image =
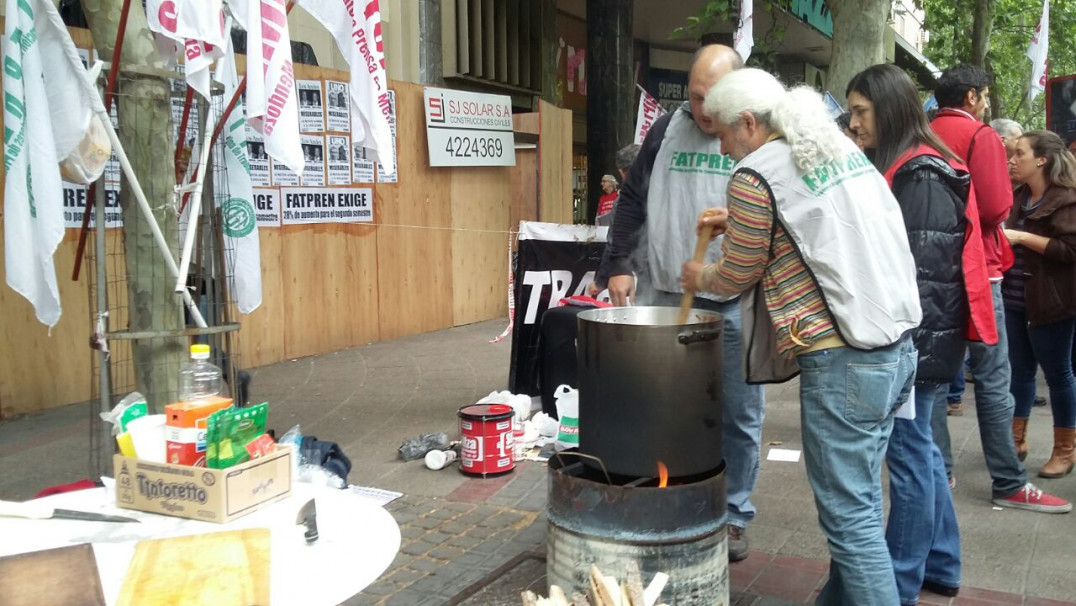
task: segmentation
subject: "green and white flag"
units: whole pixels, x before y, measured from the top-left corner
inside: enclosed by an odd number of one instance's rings
[[[227,173],[228,197],[218,196],[217,202],[221,210],[226,249],[231,249],[226,256],[228,265],[227,272],[230,277],[230,286],[240,312],[246,314],[253,312],[262,303],[262,286],[260,262],[260,242],[256,219],[246,136],[246,119],[245,102],[241,99],[228,117],[223,131],[225,164]],[[224,87],[224,100],[231,100],[239,83],[234,58],[234,50],[229,40],[224,56],[218,64],[216,78]]]
[[[52,327],[60,320],[61,308],[53,255],[64,235],[63,194],[59,162],[71,154],[85,137],[96,109],[103,109],[100,99],[87,78],[80,58],[58,13],[50,0],[6,0],[6,21],[3,41],[4,147],[5,179],[4,202],[5,267],[7,284],[31,303],[40,322]]]

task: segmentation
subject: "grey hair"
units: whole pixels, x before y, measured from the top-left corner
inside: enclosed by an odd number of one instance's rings
[[[1013,120],[1004,118],[1000,118],[991,121],[989,125],[1002,137],[1018,137],[1022,135],[1023,129],[1019,123]]]
[[[837,159],[847,154],[847,138],[829,117],[822,96],[808,86],[800,86],[788,90],[772,75],[762,70],[750,68],[731,72],[720,79],[707,93],[704,103],[704,112],[711,118],[727,126],[733,126],[740,120],[744,112],[750,112],[756,119],[784,137],[792,148],[793,159],[798,169],[807,170],[822,163]]]
[[[626,170],[633,164],[641,146],[634,144],[630,144],[617,151],[615,158],[615,164],[618,169]]]

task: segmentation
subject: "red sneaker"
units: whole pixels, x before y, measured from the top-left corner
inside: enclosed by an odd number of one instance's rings
[[[1066,500],[1044,492],[1031,483],[1027,483],[1024,487],[1009,497],[1003,498],[995,498],[991,501],[996,505],[1046,513],[1069,513],[1072,509],[1072,504]]]

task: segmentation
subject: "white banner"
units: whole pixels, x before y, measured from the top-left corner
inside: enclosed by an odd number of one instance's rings
[[[1040,20],[1033,35],[1026,55],[1032,61],[1032,68],[1028,96],[1029,102],[1034,100],[1036,96],[1045,89],[1048,72],[1049,26],[1049,0],[1044,0],[1043,9]]]
[[[382,28],[378,0],[300,0],[300,4],[332,34],[341,53],[350,66],[350,91],[352,100],[351,123],[352,141],[373,152],[370,158],[384,165],[386,174],[396,174],[395,158],[390,154],[392,147],[389,119],[390,103],[382,36]]]
[[[56,9],[50,0],[7,0],[5,30],[3,41],[4,143],[4,257],[7,284],[33,304],[37,320],[51,328],[58,322],[62,313],[53,256],[64,235],[63,192],[59,164],[80,145],[91,126],[95,111],[103,111],[103,104],[87,77],[79,55]]]
[[[445,89],[427,87],[423,90],[430,166],[515,166],[514,141],[510,97],[501,95],[479,94]]]
[[[241,101],[235,106],[223,128],[225,165],[227,172],[228,197],[217,195],[216,200],[221,211],[226,250],[231,248],[232,254],[226,255],[232,293],[236,301],[237,309],[244,314],[250,314],[262,304],[262,286],[260,256],[260,242],[251,179],[246,136],[246,113]],[[233,50],[229,41],[226,54],[217,71],[217,78],[224,87],[223,98],[231,100],[239,85]]]
[[[396,140],[397,140],[396,119],[396,100],[395,91],[389,90],[390,104],[390,113],[391,151],[390,150],[392,161],[390,165],[381,162],[377,163],[377,181],[383,183],[398,183],[398,171],[388,172],[387,166],[392,166],[398,170]]]
[[[739,24],[734,34],[734,48],[740,56],[743,62],[747,61],[751,54],[753,47],[753,0],[742,0],[740,3]]]
[[[275,188],[254,188],[253,192],[258,228],[279,228],[281,223],[280,212],[280,197],[279,190]]]
[[[369,188],[285,188],[280,191],[283,197],[282,212],[282,225],[289,225],[327,223],[357,223],[373,221],[373,190]]]
[[[224,29],[225,21],[222,9],[222,0],[146,0],[146,12],[149,28],[154,32],[159,52],[169,65],[175,65],[176,52],[181,48],[184,55],[184,67],[187,83],[207,100],[210,95],[210,69],[214,61],[221,58],[228,39]]]
[[[642,145],[646,135],[653,124],[657,119],[666,113],[665,109],[661,106],[659,102],[646,91],[640,87],[640,95],[639,104],[634,142],[637,145]]]
[[[298,108],[285,0],[237,0],[230,5],[236,18],[247,32],[247,106],[248,120],[254,130],[263,135],[267,153],[289,167],[297,174],[302,172],[304,164],[299,131]]]

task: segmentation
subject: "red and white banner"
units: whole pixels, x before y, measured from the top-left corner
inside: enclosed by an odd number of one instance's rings
[[[206,99],[210,96],[211,67],[214,61],[223,57],[226,38],[221,0],[146,0],[146,11],[150,29],[154,32],[159,52],[172,65],[175,61],[176,54],[180,48],[184,54],[186,79],[189,85]]]
[[[1032,61],[1032,69],[1028,97],[1029,102],[1045,89],[1048,72],[1049,26],[1049,0],[1044,0],[1042,15],[1033,35],[1026,55]]]
[[[639,107],[637,116],[636,130],[634,140],[635,145],[641,145],[653,123],[660,117],[666,113],[664,109],[657,100],[641,87],[640,92]]]
[[[390,122],[391,107],[383,46],[382,27],[378,0],[300,0],[300,4],[332,34],[343,56],[350,64],[350,82],[352,137],[353,144],[367,149],[367,158],[378,160],[385,174],[394,174],[396,170]]]
[[[734,48],[740,56],[743,62],[747,61],[753,49],[753,0],[741,0],[740,4],[739,23],[734,35]]]
[[[230,4],[235,18],[247,32],[247,113],[249,123],[254,130],[264,136],[265,150],[274,158],[298,174],[302,173],[305,165],[300,136],[297,97],[285,0],[239,0]]]

